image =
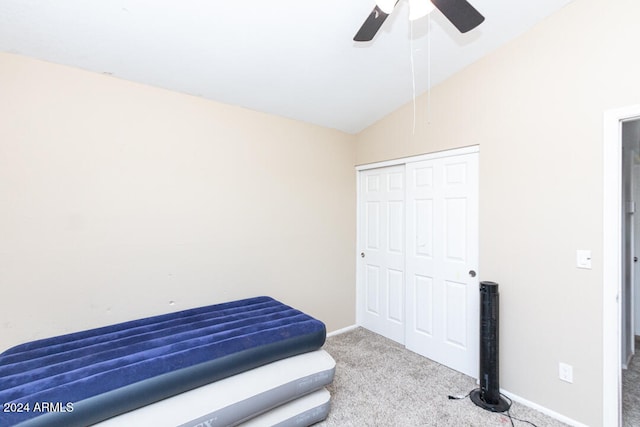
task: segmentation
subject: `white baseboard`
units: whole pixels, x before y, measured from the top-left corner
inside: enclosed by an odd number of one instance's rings
[[[514,401],[536,410],[542,413],[560,421],[571,426],[576,427],[588,427],[588,426],[549,409],[540,405],[523,398],[510,392],[500,388],[501,393],[505,395]]]
[[[356,324],[354,325],[353,325],[343,328],[327,333],[327,338],[330,337],[342,334],[353,330],[357,328],[359,326]]]

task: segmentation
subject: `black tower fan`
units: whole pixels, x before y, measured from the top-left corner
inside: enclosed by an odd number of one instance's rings
[[[500,395],[499,376],[499,304],[498,283],[483,281],[480,286],[480,388],[472,391],[470,395],[471,400],[479,407],[494,412],[505,412],[510,408],[510,404]]]

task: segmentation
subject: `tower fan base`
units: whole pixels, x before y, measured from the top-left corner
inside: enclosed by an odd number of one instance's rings
[[[478,406],[486,410],[493,412],[498,412],[502,413],[510,409],[510,403],[505,399],[500,396],[498,402],[494,404],[486,402],[482,397],[482,393],[481,389],[476,389],[471,392],[470,397],[471,401]]]

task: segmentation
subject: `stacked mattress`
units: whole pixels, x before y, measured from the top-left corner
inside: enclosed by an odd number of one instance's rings
[[[323,323],[269,297],[257,297],[167,314],[22,344],[0,354],[0,426],[84,426],[99,423],[104,426],[131,425],[224,426],[245,422],[249,425],[309,425],[326,417],[329,409],[329,396],[324,387],[332,381],[335,363],[321,348],[327,334]]]

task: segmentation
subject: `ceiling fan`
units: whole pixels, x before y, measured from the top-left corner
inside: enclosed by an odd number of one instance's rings
[[[465,0],[409,0],[410,21],[426,15],[435,7],[462,33],[466,33],[481,24],[485,18],[469,3]],[[371,41],[386,19],[400,0],[376,0],[376,5],[355,36],[353,40],[360,42]]]

